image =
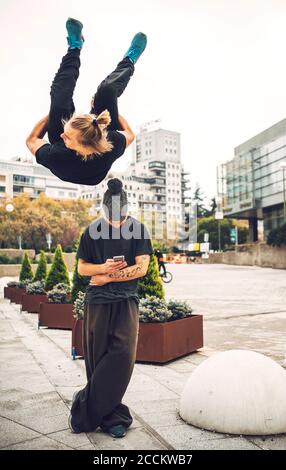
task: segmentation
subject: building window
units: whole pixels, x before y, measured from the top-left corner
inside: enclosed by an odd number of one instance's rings
[[[34,177],[32,177],[24,175],[20,175],[14,174],[13,177],[13,182],[16,183],[23,183],[31,185],[34,184]]]
[[[6,191],[6,187],[4,186],[0,186],[0,192],[5,192]]]
[[[13,192],[23,192],[23,187],[17,186],[13,186]]]

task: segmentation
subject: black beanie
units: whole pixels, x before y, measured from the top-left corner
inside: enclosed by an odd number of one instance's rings
[[[108,188],[104,194],[103,199],[103,209],[106,217],[110,220],[117,221],[122,220],[126,217],[128,209],[127,194],[123,187],[122,181],[117,178],[114,178],[109,180],[107,184]]]

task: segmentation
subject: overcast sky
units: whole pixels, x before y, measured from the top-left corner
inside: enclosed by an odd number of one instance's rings
[[[99,83],[116,65],[128,48],[130,40],[137,31],[144,31],[148,37],[148,45],[142,57],[137,63],[135,73],[119,104],[121,113],[137,131],[140,124],[158,118],[162,118],[162,127],[181,132],[182,161],[191,175],[193,187],[198,181],[209,198],[216,192],[216,165],[232,158],[234,147],[286,117],[286,0],[140,0],[110,0],[105,2],[93,0],[0,0],[1,44],[0,50],[1,70],[1,124],[0,128],[1,146],[0,158],[10,159],[13,155],[26,155],[25,139],[36,121],[48,113],[50,83],[66,50],[65,22],[68,16],[80,19],[84,24],[85,43],[82,53],[81,75],[78,81],[75,97],[76,111],[89,112],[90,97]],[[132,155],[129,150],[114,169],[123,169]]]

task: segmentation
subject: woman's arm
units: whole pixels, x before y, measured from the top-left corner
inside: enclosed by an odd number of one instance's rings
[[[118,120],[122,130],[117,131],[124,135],[126,139],[126,147],[127,147],[134,141],[135,137],[135,135],[125,118],[122,117],[124,116],[118,115]]]
[[[29,149],[34,156],[36,152],[39,148],[48,143],[46,140],[42,139],[42,138],[45,134],[47,132],[48,122],[49,116],[47,115],[38,122],[37,123],[26,140],[26,144]]]

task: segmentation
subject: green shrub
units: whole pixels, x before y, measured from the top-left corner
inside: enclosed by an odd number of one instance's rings
[[[167,303],[167,307],[172,313],[172,315],[171,320],[175,320],[187,317],[187,316],[191,316],[192,312],[192,310],[190,306],[185,302],[171,300]]]
[[[139,302],[139,321],[147,323],[156,322],[166,322],[173,321],[184,318],[191,315],[192,310],[190,306],[185,302],[178,301],[172,300],[167,303],[164,299],[160,299],[154,296],[148,296],[145,298],[141,298]]]
[[[0,264],[21,264],[22,260],[22,257],[20,256],[15,257],[11,257],[6,254],[0,254]]]
[[[26,290],[27,291],[28,286],[33,282],[30,279],[26,279],[22,281],[19,281],[18,286],[20,288],[22,288]]]
[[[267,244],[274,246],[278,246],[278,247],[286,245],[286,223],[284,223],[284,224],[270,231],[267,238]]]
[[[62,250],[60,245],[58,245],[55,252],[53,262],[47,277],[46,282],[46,286],[45,284],[46,292],[54,288],[57,284],[62,283],[67,284],[65,285],[70,286],[69,273],[65,262],[63,256]]]
[[[8,287],[19,287],[19,282],[17,281],[9,281],[7,284]]]
[[[145,276],[141,278],[138,283],[138,292],[139,298],[144,298],[147,296],[154,296],[160,299],[164,299],[165,295],[163,286],[162,281],[159,274],[159,269],[157,259],[153,253],[150,257],[150,260],[148,270]]]
[[[27,253],[25,252],[24,256],[23,257],[21,269],[19,277],[20,282],[21,281],[23,281],[27,279],[32,280],[34,275],[33,274],[31,263]]]
[[[45,288],[45,281],[43,280],[39,280],[41,281],[36,281],[31,283],[27,286],[26,291],[28,294],[32,294],[36,295],[44,294],[46,293]]]
[[[73,313],[74,318],[78,319],[79,320],[84,318],[85,300],[85,296],[86,296],[85,292],[79,291],[77,294],[77,296],[74,302]]]
[[[148,296],[140,299],[139,304],[139,322],[167,322],[172,316],[172,312],[168,309],[165,301],[155,296]]]
[[[41,251],[40,256],[39,262],[37,267],[35,275],[33,280],[34,282],[44,280],[45,282],[47,275],[47,259],[45,254],[44,251]]]
[[[71,303],[70,292],[70,287],[66,285],[68,284],[63,283],[59,283],[50,290],[47,295],[48,295],[48,301],[54,303],[61,303],[65,304],[67,303]]]

